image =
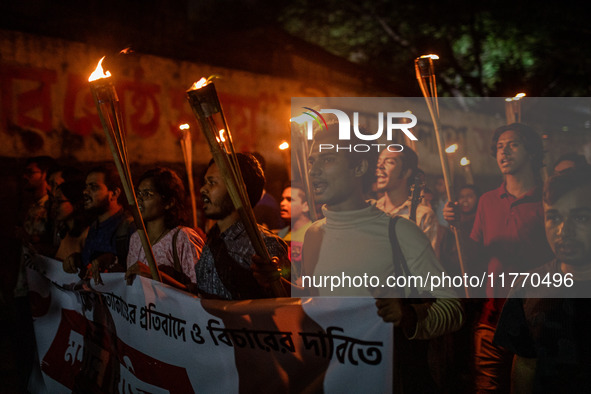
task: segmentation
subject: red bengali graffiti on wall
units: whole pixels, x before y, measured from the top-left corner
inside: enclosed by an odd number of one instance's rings
[[[13,136],[24,131],[48,135],[57,130],[65,130],[72,135],[86,137],[102,130],[99,118],[88,85],[87,76],[71,72],[60,74],[55,70],[21,65],[0,64],[0,132]],[[185,123],[196,125],[195,118],[186,102],[184,87],[164,87],[157,82],[143,80],[144,71],[139,67],[135,70],[133,79],[124,79],[115,81],[125,125],[125,129],[133,138],[146,139],[152,137],[161,132],[176,139],[180,137],[178,125]],[[257,124],[261,105],[279,107],[278,98],[273,95],[264,94],[260,97],[249,97],[226,93],[219,93],[232,133],[239,136],[237,148],[241,150],[256,150],[256,133],[262,131]],[[194,143],[204,142],[196,132],[193,139]]]

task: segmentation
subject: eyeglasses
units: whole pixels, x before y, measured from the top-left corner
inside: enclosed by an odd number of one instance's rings
[[[138,190],[136,193],[137,198],[139,198],[143,200],[148,200],[152,198],[153,198],[156,193],[153,190],[147,189],[143,190]]]

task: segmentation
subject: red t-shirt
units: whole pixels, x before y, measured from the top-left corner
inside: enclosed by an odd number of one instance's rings
[[[488,297],[480,322],[495,326],[509,291],[512,277],[505,275],[504,287],[500,287],[499,273],[525,273],[550,261],[554,257],[546,238],[544,224],[544,217],[541,188],[537,187],[527,192],[524,196],[517,198],[507,192],[505,182],[498,188],[483,194],[479,201],[474,224],[471,234],[471,238],[480,245],[479,252],[483,261],[487,261],[488,274],[494,274],[494,287],[491,287],[491,281],[487,280],[486,296]]]

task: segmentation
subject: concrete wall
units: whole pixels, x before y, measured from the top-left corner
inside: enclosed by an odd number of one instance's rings
[[[178,125],[188,123],[192,125],[195,163],[206,163],[210,157],[208,149],[185,97],[185,90],[196,80],[214,73],[221,76],[216,85],[238,151],[259,150],[270,162],[281,163],[282,159],[277,147],[284,140],[289,139],[290,100],[292,96],[324,95],[345,96],[363,94],[358,90],[347,90],[328,84],[321,86],[300,81],[168,59],[144,54],[134,54],[109,56],[105,61],[106,68],[111,70],[121,104],[130,160],[142,164],[161,162],[183,162],[178,139]],[[17,157],[45,154],[58,158],[71,157],[83,162],[108,160],[110,155],[87,80],[100,58],[106,54],[105,50],[79,43],[0,30],[0,76],[2,88],[0,96],[0,156]]]
[[[282,77],[243,71],[137,53],[119,55],[109,50],[76,42],[0,30],[0,157],[13,158],[47,154],[59,159],[70,158],[83,162],[110,161],[111,157],[89,88],[87,79],[101,57],[107,55],[106,68],[110,70],[120,99],[127,139],[130,162],[141,165],[182,162],[178,126],[189,122],[193,131],[194,163],[198,166],[208,162],[210,154],[185,97],[185,90],[196,80],[214,73],[221,76],[216,85],[238,151],[258,151],[263,153],[271,166],[284,167],[284,159],[277,147],[282,141],[290,138],[291,97],[363,97],[392,96],[390,89],[361,75],[347,63],[338,68],[338,62],[317,55],[306,55],[306,49],[286,50],[280,63],[294,72],[295,77]],[[465,155],[469,156],[475,177],[498,177],[497,165],[488,153],[491,131],[506,122],[502,105],[497,113],[468,113],[458,110],[442,112],[442,128],[447,144],[458,143],[460,147],[456,160]],[[421,159],[421,167],[429,174],[441,173],[432,125],[424,104],[413,112],[422,120],[413,132],[420,138],[417,150]],[[591,145],[588,133],[563,135],[547,129],[542,124],[535,127],[540,131],[549,132],[552,140],[548,164],[560,153],[584,147],[587,154]],[[268,61],[278,63],[278,53],[274,52]],[[462,171],[456,163],[456,174]]]

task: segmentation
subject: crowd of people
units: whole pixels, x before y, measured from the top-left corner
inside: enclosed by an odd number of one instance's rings
[[[285,186],[279,203],[265,189],[264,159],[245,152],[236,156],[264,243],[273,261],[269,264],[257,256],[239,212],[235,208],[219,168],[211,159],[201,180],[201,212],[206,221],[196,229],[189,220],[188,193],[180,176],[170,168],[154,167],[138,176],[135,188],[138,206],[162,281],[202,297],[233,300],[276,297],[277,285],[293,296],[303,295],[375,297],[376,313],[395,327],[394,389],[403,392],[557,392],[568,386],[576,391],[589,386],[586,372],[591,370],[589,341],[585,329],[591,328],[590,305],[581,289],[591,280],[591,169],[582,155],[566,154],[555,163],[554,173],[544,185],[540,173],[544,161],[540,135],[524,124],[511,124],[494,131],[490,150],[504,179],[500,187],[482,194],[478,185],[462,184],[456,191],[458,201],[446,201],[444,180],[439,176],[431,187],[425,185],[417,153],[405,145],[400,151],[362,152],[317,150],[318,144],[338,144],[338,123],[330,123],[315,135],[310,151],[308,180],[317,206],[310,206],[304,185],[297,179]],[[38,253],[60,260],[65,271],[100,284],[102,272],[123,272],[129,284],[139,275],[153,277],[132,213],[127,207],[118,172],[110,163],[82,172],[79,167],[62,166],[47,156],[28,158],[23,173],[25,188],[33,201],[25,211],[21,227],[15,232],[23,244],[19,278],[14,290],[19,337],[26,343],[32,336],[24,268],[27,254]],[[393,293],[369,288],[305,288],[302,278],[346,272],[349,276],[421,276],[461,275],[465,273],[495,278],[505,273],[572,274],[578,290],[554,286],[548,296],[529,284],[521,287],[500,286],[490,279],[484,289],[470,288],[470,300],[460,300],[463,291],[449,287],[405,286]],[[460,264],[454,231],[461,240],[463,268]],[[25,372],[32,343],[20,362]],[[309,215],[313,209],[323,218],[312,223]]]

